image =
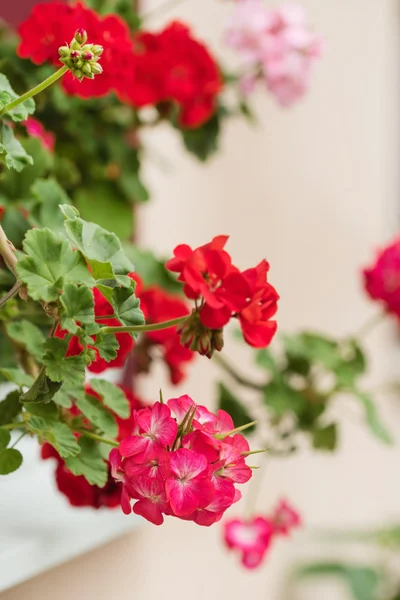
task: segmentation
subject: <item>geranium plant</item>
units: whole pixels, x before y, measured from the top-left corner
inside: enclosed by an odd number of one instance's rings
[[[2,57],[0,80],[0,252],[2,263],[0,273],[0,376],[14,387],[0,403],[0,475],[18,470],[23,460],[17,442],[25,435],[37,437],[43,459],[54,459],[57,486],[73,506],[112,507],[120,505],[125,513],[135,512],[159,526],[168,515],[208,526],[220,520],[228,508],[242,497],[238,486],[250,481],[254,467],[247,458],[258,451],[283,456],[296,450],[298,437],[308,436],[315,450],[335,450],[339,425],[326,417],[328,406],[344,392],[363,405],[368,425],[385,444],[392,440],[379,418],[372,398],[359,383],[367,364],[356,335],[337,341],[309,331],[282,337],[275,351],[269,349],[277,330],[278,293],[271,283],[266,259],[244,270],[235,265],[226,248],[228,237],[220,234],[194,250],[184,239],[164,261],[136,243],[135,207],[148,200],[150,194],[142,179],[143,148],[140,130],[168,122],[181,137],[187,150],[205,161],[217,150],[220,130],[226,118],[240,115],[253,119],[248,97],[255,84],[261,81],[283,107],[300,99],[308,88],[312,65],[323,49],[321,39],[311,29],[300,6],[267,7],[261,0],[238,0],[226,32],[227,43],[241,53],[241,65],[235,74],[225,71],[206,46],[184,22],[171,22],[159,31],[149,31],[129,0],[116,1],[111,11],[102,10],[102,2],[52,2],[35,6],[30,16],[20,25],[17,36],[5,27],[1,34]],[[214,360],[235,385],[235,391],[218,383],[218,410],[212,411],[187,395],[165,400],[162,395],[147,403],[140,397],[140,377],[151,374],[153,362],[160,360],[166,365],[172,384],[181,383],[199,354]],[[227,521],[223,530],[228,547],[240,550],[243,564],[250,569],[260,564],[275,536],[286,534],[301,523],[300,515],[284,500],[273,513]],[[256,382],[234,368],[223,352],[225,329],[235,322],[238,336],[250,347],[264,377]],[[374,298],[396,299],[396,278],[387,289],[385,268],[380,276],[367,272],[367,288]],[[240,395],[240,386],[254,391],[261,401],[269,426],[259,426]],[[110,368],[119,368],[119,384],[97,376]],[[227,87],[234,91],[234,103],[225,96]],[[243,435],[254,434],[254,450]],[[19,95],[14,90],[30,89]]]

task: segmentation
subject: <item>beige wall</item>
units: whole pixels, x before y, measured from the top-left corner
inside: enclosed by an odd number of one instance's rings
[[[327,40],[326,56],[317,68],[311,93],[305,102],[289,112],[278,109],[267,95],[260,93],[256,102],[261,123],[254,129],[241,122],[231,123],[223,135],[221,154],[206,168],[185,156],[171,131],[151,132],[148,174],[156,201],[142,212],[143,237],[166,254],[177,242],[202,243],[217,233],[231,233],[230,249],[245,268],[265,255],[272,264],[271,278],[282,296],[279,321],[282,330],[308,326],[343,335],[359,327],[374,309],[360,293],[359,269],[370,258],[372,249],[398,228],[400,200],[397,170],[399,155],[399,2],[395,0],[303,0],[310,15]],[[307,543],[307,534],[276,545],[265,568],[254,574],[243,573],[221,547],[219,526],[206,530],[176,520],[160,528],[145,525],[135,533],[1,595],[4,600],[88,598],[102,600],[125,596],[136,600],[240,598],[283,600],[282,581],[292,558],[330,550]],[[367,525],[400,517],[400,486],[397,478],[400,450],[381,447],[359,423],[358,407],[345,402],[334,409],[343,416],[343,432],[339,452],[330,458],[305,451],[286,462],[271,461],[266,465],[259,509],[267,508],[284,493],[300,508],[309,527]],[[179,14],[194,23],[197,30],[219,48],[221,24],[232,4],[221,0],[192,0],[181,7]],[[368,338],[375,383],[396,372],[398,354],[390,324]],[[212,398],[215,369],[206,360],[198,361],[190,381],[182,389],[203,403]],[[395,431],[400,429],[400,408],[382,396],[379,409]],[[232,346],[229,353],[243,367],[250,361],[246,349]],[[307,600],[339,599],[332,589],[307,594]],[[147,397],[155,396],[161,381],[156,377],[146,384]],[[159,154],[172,164],[169,174],[159,170]],[[291,595],[285,600],[299,600],[304,597]],[[362,558],[367,551],[356,549]]]

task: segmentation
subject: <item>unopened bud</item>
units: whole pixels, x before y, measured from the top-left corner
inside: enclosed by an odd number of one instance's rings
[[[212,350],[211,341],[209,332],[205,332],[199,337],[198,344],[198,352],[202,355],[208,355]]]
[[[224,346],[223,329],[218,329],[220,330],[215,330],[213,331],[212,344],[214,349],[219,352],[222,351],[222,350]]]
[[[68,56],[70,52],[70,48],[67,46],[62,46],[58,49],[59,55],[63,57],[64,56]]]
[[[78,28],[75,34],[74,39],[81,45],[86,43],[87,39],[87,35],[86,31],[82,28]]]
[[[94,55],[98,57],[102,55],[104,48],[103,50],[103,46],[94,44],[94,45],[91,46],[91,50],[94,54]]]
[[[90,52],[83,52],[82,54],[82,58],[87,61],[89,61],[93,59],[94,55]]]
[[[96,62],[97,63],[90,63],[91,67],[91,71],[92,73],[98,75],[96,74],[100,74],[104,71],[103,70],[100,64]]]
[[[73,59],[75,59],[79,57],[80,57],[80,52],[77,50],[72,50],[70,53],[70,57]]]
[[[81,68],[82,72],[86,75],[90,75],[92,71],[91,72],[91,67],[89,63],[83,63],[83,66]]]

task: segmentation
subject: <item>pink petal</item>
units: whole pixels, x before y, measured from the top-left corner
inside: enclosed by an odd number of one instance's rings
[[[121,506],[123,513],[129,515],[132,511],[132,510],[130,502],[130,498],[127,490],[125,486],[123,486],[121,496]]]
[[[200,477],[189,481],[184,481],[172,478],[167,479],[165,485],[166,493],[173,512],[176,516],[183,516],[191,514],[198,508],[202,508],[208,505],[212,498],[214,491],[213,485],[208,479]]]
[[[164,521],[163,515],[159,505],[149,499],[139,499],[133,506],[133,511],[134,513],[143,517],[155,525],[161,525]]]
[[[172,473],[181,479],[189,480],[198,476],[208,469],[208,463],[206,458],[202,454],[183,448],[171,453],[170,461],[170,468]]]
[[[120,454],[124,457],[129,457],[146,451],[149,443],[149,439],[139,436],[131,436],[123,439],[120,443],[119,450]]]

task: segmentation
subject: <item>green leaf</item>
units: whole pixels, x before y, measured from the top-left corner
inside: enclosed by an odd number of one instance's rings
[[[182,130],[182,137],[186,149],[197,157],[200,161],[204,162],[218,150],[218,141],[220,133],[220,114],[215,113],[213,117],[200,127],[195,129]]]
[[[79,327],[78,322],[83,325],[95,325],[94,300],[92,291],[85,285],[78,286],[73,283],[66,283],[64,290],[60,300],[64,310],[61,315],[61,327],[74,334],[77,332]]]
[[[45,340],[44,335],[38,327],[29,321],[22,319],[24,320],[11,322],[6,325],[7,335],[15,342],[23,347],[38,360],[40,360],[43,354],[43,350],[42,346]]]
[[[15,136],[12,128],[4,123],[0,124],[0,162],[4,163],[8,169],[15,169],[18,173],[27,166],[33,164],[33,159],[25,150],[23,146]]]
[[[35,103],[32,97],[11,110],[7,114],[13,121],[18,122],[26,120],[29,116],[35,112]],[[0,73],[0,90],[1,94],[0,99],[0,108],[4,107],[5,105],[19,97],[14,91],[5,75]]]
[[[301,393],[291,387],[283,381],[279,380],[273,380],[266,386],[264,394],[264,404],[269,407],[276,416],[282,416],[287,413],[298,414],[304,412],[305,400]]]
[[[358,343],[354,340],[341,346],[341,357],[335,369],[337,387],[350,388],[354,386],[358,377],[365,373],[366,369],[366,359],[364,354]]]
[[[313,429],[312,435],[313,447],[318,450],[334,451],[336,447],[337,443],[337,429],[336,424],[333,423],[321,428]]]
[[[64,424],[52,419],[47,419],[33,415],[28,422],[28,426],[30,430],[43,440],[48,441],[64,459],[73,456],[77,456],[80,451],[80,447],[77,442],[75,437],[69,428]]]
[[[341,578],[347,585],[355,600],[376,600],[378,588],[380,581],[380,577],[379,573],[376,569],[369,567],[356,566],[337,563],[318,563],[303,567],[297,570],[296,574],[297,578],[329,576],[328,577],[335,576]]]
[[[54,178],[37,179],[31,188],[31,192],[37,200],[30,211],[30,215],[34,220],[36,225],[42,227],[48,227],[53,231],[59,233],[64,233],[64,219],[59,207],[60,204],[68,204],[70,200],[64,190]]]
[[[144,315],[140,308],[140,300],[134,295],[135,283],[132,280],[132,286],[128,288],[124,287],[120,287],[112,288],[102,285],[97,286],[98,288],[112,305],[115,314],[117,318],[123,325],[132,326],[141,325],[145,323]],[[137,337],[137,334],[132,333],[132,337]]]
[[[222,383],[218,383],[218,404],[219,408],[229,413],[233,420],[236,428],[247,424],[255,420],[248,413],[245,407],[245,403],[236,396]],[[244,434],[252,433],[255,429],[255,425],[245,430]]]
[[[20,396],[20,401],[24,403],[28,402],[43,403],[48,403],[52,400],[54,396],[58,391],[61,386],[61,382],[54,382],[43,372],[41,377],[37,378],[29,390]]]
[[[269,348],[262,349],[254,351],[256,365],[264,369],[268,372],[272,374],[276,374],[278,372],[278,368],[275,357]]]
[[[93,389],[96,392],[100,395],[105,406],[106,406],[121,418],[126,419],[130,416],[130,405],[128,400],[122,390],[117,386],[103,379],[96,378],[90,380],[90,385]]]
[[[140,275],[145,287],[148,287],[155,284],[160,285],[164,290],[178,294],[182,294],[182,285],[172,273],[165,268],[166,259],[164,260],[157,258],[151,250],[141,248],[130,244],[126,246],[127,254],[134,264],[136,270]]]
[[[46,367],[46,372],[48,376],[52,381],[59,382],[70,379],[77,381],[84,381],[85,373],[85,364],[82,355],[66,357],[68,342],[67,340],[53,337],[46,340],[44,347],[46,352],[43,358],[43,363]]]
[[[55,395],[53,399],[56,404],[65,408],[70,408],[75,400],[85,395],[83,384],[70,379],[62,384],[62,386],[59,390]]]
[[[8,430],[3,428],[0,428],[0,451],[6,448],[10,442],[11,436]]]
[[[149,201],[150,196],[149,192],[140,177],[138,173],[131,172],[124,170],[121,175],[117,182],[121,190],[125,196],[135,203],[141,203]]]
[[[118,433],[118,428],[114,417],[100,402],[97,398],[86,394],[85,396],[77,399],[76,404],[79,409],[91,423],[109,437],[116,438]]]
[[[90,274],[83,258],[79,252],[74,252],[68,242],[45,227],[44,229],[33,229],[27,232],[23,245],[23,249],[28,256],[21,257],[17,264],[17,271],[20,278],[28,287],[29,295],[35,300],[43,300],[47,302],[55,301],[67,282],[84,283],[90,286],[94,284],[94,280]]]
[[[134,270],[133,266],[126,256],[122,248],[121,243],[115,234],[109,232],[95,224],[87,222],[77,216],[73,216],[70,206],[63,205],[61,209],[66,218],[65,223],[65,228],[74,245],[80,250],[87,260],[92,269],[93,275],[96,279],[99,279],[98,275],[99,263],[109,263],[116,275],[126,275]]]
[[[0,425],[4,425],[13,422],[22,410],[22,406],[19,400],[20,394],[19,389],[14,391],[10,392],[4,400],[0,401]]]
[[[56,420],[58,419],[58,413],[56,405],[52,402],[47,404],[34,402],[25,402],[24,406],[26,410],[29,414],[47,419]]]
[[[22,454],[18,450],[11,448],[1,451],[0,454],[0,475],[6,475],[11,473],[17,470],[21,465],[23,461]]]
[[[98,351],[101,358],[108,362],[109,362],[117,357],[117,352],[119,348],[119,344],[114,334],[105,335],[97,334],[96,339],[94,346]]]
[[[79,439],[78,443],[81,449],[80,453],[77,457],[73,457],[66,459],[66,466],[75,476],[83,475],[90,485],[96,485],[102,488],[107,483],[108,475],[108,469],[107,464],[103,459],[96,443],[83,436]]]
[[[34,380],[32,376],[25,374],[22,369],[12,368],[0,368],[0,373],[4,378],[20,387],[20,388],[25,386],[27,387],[31,386]]]
[[[372,399],[367,393],[356,390],[353,390],[354,395],[361,403],[364,409],[366,422],[369,427],[372,434],[382,442],[388,445],[392,445],[394,442],[392,436],[384,424],[381,422],[376,405]]]

